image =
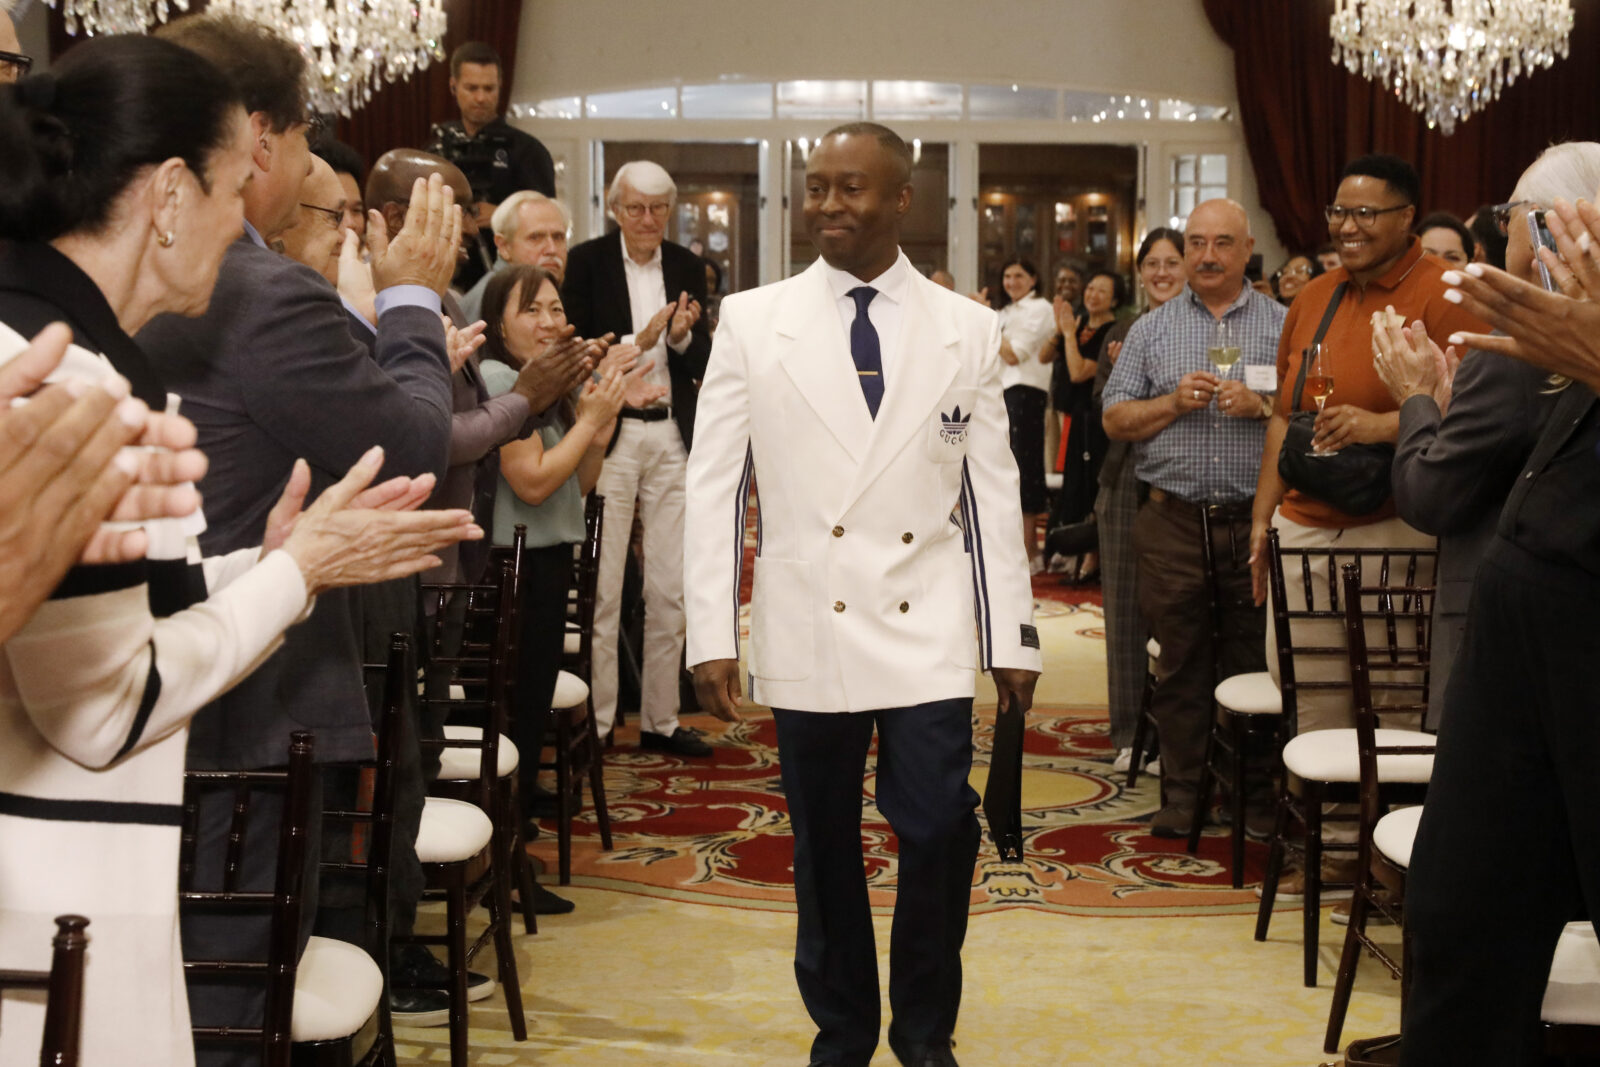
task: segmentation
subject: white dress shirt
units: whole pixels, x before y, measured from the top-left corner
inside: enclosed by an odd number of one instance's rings
[[[668,303],[662,264],[662,248],[658,245],[651,259],[641,265],[629,255],[624,236],[619,231],[618,240],[622,242],[622,256],[629,297],[634,334],[619,339],[619,343],[633,343],[637,334],[649,324],[650,319]],[[640,378],[643,382],[667,388],[668,394],[654,406],[670,406],[671,381],[667,363],[671,322],[663,329],[654,347],[641,353],[640,364],[654,360],[654,366]],[[692,337],[687,333],[681,343],[672,346],[673,351],[682,352],[688,345]],[[677,293],[669,299],[676,301]]]
[[[898,341],[910,274],[913,269],[904,253],[900,252],[895,261],[886,271],[870,281],[864,281],[851,274],[823,263],[823,270],[840,315],[846,341],[857,312],[855,300],[847,294],[852,290],[865,284],[878,291],[868,307],[868,317],[878,335],[884,384],[886,390],[899,356]]]
[[[1007,305],[998,311],[1002,334],[1010,343],[1018,362],[1015,366],[1001,362],[1001,388],[1022,385],[1046,391],[1050,385],[1052,368],[1050,364],[1040,363],[1037,357],[1054,335],[1056,328],[1052,303],[1031,292],[1021,300]]]

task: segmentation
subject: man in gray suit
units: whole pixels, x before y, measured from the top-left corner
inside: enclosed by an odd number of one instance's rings
[[[392,243],[382,233],[370,235],[377,329],[371,349],[353,336],[340,297],[321,275],[267,248],[266,244],[295,220],[310,159],[303,59],[294,45],[245,20],[208,14],[175,21],[161,35],[206,57],[233,76],[250,114],[255,172],[243,191],[247,232],[224,256],[210,310],[201,318],[158,317],[138,337],[195,424],[211,467],[201,485],[211,526],[200,538],[208,555],[253,545],[297,458],[306,458],[318,493],[375,443],[386,448],[385,476],[442,474],[447,464],[450,427],[449,369],[439,301],[455,266],[460,210],[439,178],[414,190],[407,225]],[[312,729],[319,762],[370,759],[373,750],[350,594],[340,592],[320,597],[312,614],[255,673],[196,717],[188,751],[192,768],[252,769],[282,764],[292,731]],[[183,918],[185,954],[191,958],[265,957],[265,927],[187,913]],[[189,987],[196,1025],[259,1025],[261,994],[242,986],[206,979]],[[229,807],[226,796],[201,806],[197,882],[202,887],[218,875],[216,857],[225,849]],[[275,834],[269,829],[245,855],[245,887],[271,887]],[[198,1050],[203,1064],[254,1061],[205,1044]],[[304,941],[315,912],[314,869],[309,874]],[[314,865],[321,848],[312,840],[308,855]],[[263,825],[276,825],[275,813],[264,812]]]

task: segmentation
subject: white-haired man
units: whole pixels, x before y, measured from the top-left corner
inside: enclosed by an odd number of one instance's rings
[[[712,345],[708,325],[701,317],[706,285],[704,262],[687,248],[664,239],[677,188],[669,174],[654,162],[636,161],[618,169],[606,201],[621,230],[572,247],[562,292],[567,318],[584,338],[611,334],[641,347],[641,363],[653,361],[644,382],[669,387],[667,398],[649,408],[624,408],[596,490],[605,497],[604,527],[594,625],[592,687],[597,729],[604,736],[615,722],[618,686],[617,647],[623,574],[637,499],[643,528],[645,618],[640,692],[641,746],[691,757],[711,756],[711,749],[694,730],[679,725],[679,676],[685,630],[682,575],[685,472],[695,411],[696,383],[704,374]]]
[[[565,278],[570,230],[570,219],[564,204],[533,190],[523,190],[510,195],[494,209],[491,220],[497,256],[496,265],[461,298],[460,303],[469,323],[480,319],[483,295],[492,274],[507,265],[520,264],[535,265],[550,271],[559,285]]]
[[[32,66],[32,58],[24,53],[14,23],[14,0],[0,0],[0,84],[13,83],[19,80],[29,72]]]

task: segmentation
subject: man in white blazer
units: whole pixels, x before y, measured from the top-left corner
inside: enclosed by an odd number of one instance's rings
[[[804,217],[822,259],[797,277],[726,298],[703,386],[688,472],[685,571],[688,655],[702,706],[732,722],[740,696],[738,608],[747,496],[754,477],[760,513],[751,610],[749,662],[751,698],[774,708],[783,784],[795,839],[794,865],[799,922],[795,966],[801,997],[818,1028],[811,1064],[865,1067],[876,1048],[880,1017],[876,959],[860,841],[863,775],[874,729],[878,737],[876,800],[899,840],[898,888],[891,947],[889,1044],[901,1063],[921,1067],[955,1065],[951,1047],[961,991],[960,958],[978,842],[977,795],[969,785],[975,673],[990,670],[1002,701],[1029,707],[1040,664],[1027,561],[1013,532],[1020,524],[1018,484],[999,379],[999,331],[994,313],[921,277],[898,248],[899,223],[911,205],[911,154],[897,134],[876,124],[854,123],[829,132],[808,160]]]

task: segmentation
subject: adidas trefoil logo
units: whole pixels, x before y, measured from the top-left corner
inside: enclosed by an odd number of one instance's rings
[[[953,445],[960,443],[966,439],[968,431],[968,424],[971,417],[970,413],[964,416],[957,404],[952,413],[941,413],[941,424],[940,437],[945,443]]]

